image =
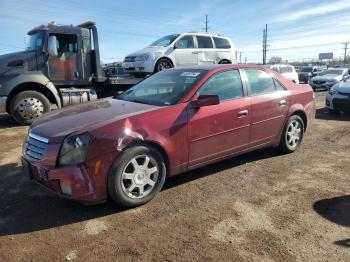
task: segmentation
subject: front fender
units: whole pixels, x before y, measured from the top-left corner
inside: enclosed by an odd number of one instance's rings
[[[27,73],[13,74],[5,75],[0,78],[0,82],[1,86],[0,91],[0,96],[8,96],[10,97],[15,91],[16,87],[23,84],[30,83],[35,83],[47,88],[48,88],[55,98],[58,108],[61,108],[61,100],[59,96],[58,92],[56,88],[50,80],[44,75],[40,72],[29,72]]]

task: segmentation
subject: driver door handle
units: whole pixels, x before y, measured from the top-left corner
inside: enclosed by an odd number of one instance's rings
[[[279,101],[279,106],[285,106],[287,104],[286,100],[283,100]]]
[[[193,51],[192,54],[199,54],[201,52],[197,51]]]
[[[244,117],[248,115],[248,110],[242,110],[243,111],[239,111],[237,114],[238,117],[241,118],[239,117]]]

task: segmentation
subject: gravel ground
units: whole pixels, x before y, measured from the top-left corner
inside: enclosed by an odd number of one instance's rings
[[[324,94],[318,92],[316,120],[305,136],[302,147],[295,154],[281,155],[274,149],[266,149],[243,155],[169,179],[163,191],[149,204],[135,209],[124,209],[111,202],[95,206],[86,206],[59,198],[36,185],[22,174],[20,161],[21,147],[27,128],[16,126],[7,115],[0,115],[0,261],[102,261],[164,260],[170,261],[189,260],[272,261],[350,261],[350,198],[348,194],[350,182],[350,117],[328,114],[324,107]]]

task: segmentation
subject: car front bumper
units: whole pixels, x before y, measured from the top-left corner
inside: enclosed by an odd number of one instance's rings
[[[0,113],[6,113],[6,106],[7,100],[7,96],[2,96],[4,97],[0,97]]]
[[[313,82],[309,82],[309,85],[314,89],[326,89],[328,90],[336,84],[338,82],[335,82],[331,83],[327,82],[320,84],[315,83]]]
[[[62,197],[81,202],[92,203],[100,203],[107,199],[107,182],[109,163],[103,160],[99,162],[98,167],[94,162],[90,164],[83,164],[75,166],[59,167],[52,168],[50,167],[42,166],[38,163],[32,162],[22,157],[22,164],[24,172],[33,180],[50,191]]]
[[[326,107],[332,110],[338,110],[343,111],[350,112],[350,93],[349,96],[339,95],[336,95],[338,94],[332,96],[328,94],[326,97]]]
[[[155,65],[155,61],[149,60],[145,61],[141,61],[129,62],[123,62],[123,68],[125,72],[130,73],[153,73]]]

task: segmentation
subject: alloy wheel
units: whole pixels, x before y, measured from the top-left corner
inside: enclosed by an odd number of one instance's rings
[[[146,196],[151,193],[155,186],[157,182],[159,173],[159,168],[157,163],[155,159],[148,155],[141,155],[133,158],[128,162],[123,171],[121,179],[122,179],[121,183],[123,192],[130,198],[142,198]]]
[[[302,126],[299,121],[295,120],[294,120],[292,121],[291,121],[287,128],[286,138],[288,145],[292,148],[293,148],[297,147],[301,140],[302,136]]]

